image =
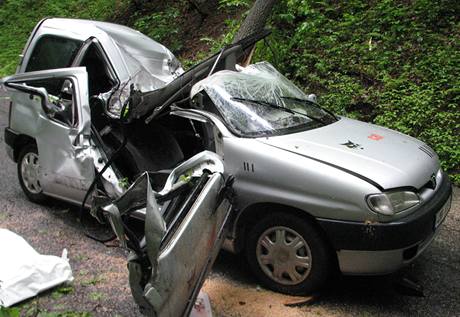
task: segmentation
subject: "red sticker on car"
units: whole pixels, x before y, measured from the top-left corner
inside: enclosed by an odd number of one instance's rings
[[[383,136],[376,134],[372,134],[367,137],[372,140],[378,141],[384,138]]]

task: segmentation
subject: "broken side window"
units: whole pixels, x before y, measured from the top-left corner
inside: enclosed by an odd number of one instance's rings
[[[78,113],[74,101],[74,88],[72,83],[70,80],[61,78],[49,78],[45,79],[27,81],[26,85],[39,88],[45,88],[48,94],[48,102],[56,105],[63,110],[57,112],[45,110],[48,117],[50,119],[66,125],[70,127],[75,127],[78,123]]]

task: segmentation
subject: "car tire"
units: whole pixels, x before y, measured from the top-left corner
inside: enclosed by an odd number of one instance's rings
[[[274,291],[292,295],[302,295],[314,293],[324,286],[332,270],[333,258],[329,247],[319,230],[305,219],[291,214],[283,213],[272,213],[257,222],[246,236],[246,256],[251,269],[263,286]]]
[[[44,195],[38,178],[40,168],[38,156],[38,151],[36,145],[30,144],[23,147],[20,152],[17,165],[17,169],[19,182],[22,189],[29,200],[36,203],[42,203],[47,200],[47,196]]]

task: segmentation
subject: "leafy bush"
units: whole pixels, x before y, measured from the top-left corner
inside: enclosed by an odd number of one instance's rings
[[[179,36],[180,29],[176,20],[180,18],[180,12],[178,8],[172,6],[168,6],[162,11],[156,12],[149,15],[143,16],[139,14],[135,14],[135,21],[133,25],[136,29],[147,35],[153,39],[167,46],[172,51],[179,51],[182,47],[182,43]]]
[[[266,48],[257,50],[257,59],[269,59],[284,73],[307,91],[319,94],[321,104],[338,113],[389,127],[411,135],[428,143],[439,154],[443,168],[449,172],[456,183],[460,184],[460,81],[458,76],[460,69],[460,2],[443,0],[392,1],[388,0],[366,1],[358,0],[344,1],[286,0],[277,5],[271,21],[273,34],[270,40],[273,51]]]
[[[243,7],[248,7],[249,5],[249,0],[219,0],[219,7],[222,8]]]

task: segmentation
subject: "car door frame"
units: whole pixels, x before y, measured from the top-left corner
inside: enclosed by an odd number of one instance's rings
[[[221,157],[211,151],[203,151],[179,165],[170,173],[162,190],[155,193],[151,187],[149,172],[143,172],[122,196],[102,208],[103,212],[122,245],[132,251],[128,258],[129,280],[132,293],[141,310],[147,315],[164,316],[186,316],[192,308],[199,291],[219,251],[226,234],[227,223],[232,209],[231,202],[231,177],[226,179],[224,175],[224,167]],[[176,220],[166,224],[164,205],[160,208],[157,200],[170,195],[181,186],[187,186],[187,182],[184,183],[184,175],[200,178],[186,200],[185,204],[173,209]],[[145,238],[144,243],[132,236],[123,221],[137,212],[144,213]],[[200,188],[203,175],[208,178]]]
[[[10,127],[20,133],[32,137],[36,142],[39,154],[40,171],[39,178],[44,194],[80,204],[94,178],[94,167],[91,140],[91,118],[88,99],[88,81],[86,69],[82,67],[76,67],[21,73],[5,78],[3,83],[10,93],[14,105],[10,120]],[[46,105],[48,96],[46,91],[41,93],[36,87],[26,86],[24,82],[49,79],[68,79],[72,82],[73,90],[72,99],[74,108],[77,113],[77,122],[75,126],[70,126],[51,118],[47,113]]]

